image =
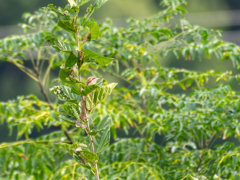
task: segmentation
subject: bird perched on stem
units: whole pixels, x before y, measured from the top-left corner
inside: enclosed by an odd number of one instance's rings
[[[82,96],[81,101],[81,108],[80,119],[84,121],[88,121],[88,114],[89,112],[86,107],[85,96]],[[91,85],[96,84],[96,83],[99,78],[98,78],[91,76],[89,77],[88,77],[86,82],[85,85],[87,86]]]
[[[85,85],[89,86],[90,85],[96,84],[96,83],[99,78],[98,78],[92,76],[88,77],[88,78],[85,84]]]

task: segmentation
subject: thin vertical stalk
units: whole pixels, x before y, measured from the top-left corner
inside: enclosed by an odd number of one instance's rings
[[[210,143],[214,137],[215,136],[215,132],[207,141],[206,139],[205,146],[201,148],[203,149],[201,150],[204,150],[208,148]],[[203,159],[203,152],[202,152],[200,157],[199,162],[196,168],[196,172],[198,172],[201,165],[202,165]]]
[[[88,135],[90,142],[92,153],[95,153],[94,148],[93,141],[91,135],[88,134]],[[96,179],[99,180],[99,176],[97,164],[94,160],[95,168],[96,172],[95,173]],[[90,131],[89,125],[89,121],[87,121],[87,130]]]
[[[81,52],[81,48],[79,50],[79,30],[77,30],[76,35],[76,39],[78,55],[79,63],[78,61],[78,66],[76,66],[78,69],[78,77],[80,83],[81,81],[81,73],[80,69],[83,63],[84,54]],[[93,140],[91,136],[91,135],[88,134],[89,139],[92,153],[95,153],[93,142]],[[95,176],[97,180],[99,180],[99,176],[97,164],[94,160],[95,172]],[[86,43],[89,35],[91,34],[87,31],[83,40],[83,42],[81,47]],[[86,105],[83,106],[85,107],[81,107],[81,110],[82,111],[85,113],[84,117],[89,117],[88,116],[88,110],[86,109]],[[87,118],[87,131],[90,132],[89,121],[89,119]],[[82,96],[81,102],[81,106],[82,106],[83,102],[84,104],[86,103],[84,99],[84,96]],[[78,26],[77,22],[76,24],[76,28]]]

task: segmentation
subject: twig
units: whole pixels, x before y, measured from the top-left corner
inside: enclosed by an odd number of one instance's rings
[[[202,153],[198,164],[196,168],[196,171],[197,173],[202,163],[203,159],[203,153]]]
[[[35,66],[34,69],[36,76],[38,80],[39,86],[40,84],[41,92],[44,96],[44,97],[46,100],[51,110],[55,110],[54,109],[45,91],[44,87],[40,78],[40,76],[37,68]],[[67,131],[68,130],[64,130],[64,133],[71,144],[73,144],[73,140],[72,139]]]
[[[55,109],[52,107],[54,106],[52,106],[50,101],[44,89],[42,82],[36,69],[35,67],[35,70],[38,81],[39,84],[41,89],[41,93],[45,96],[44,97],[46,100],[51,110]]]
[[[215,133],[210,137],[211,138],[206,141],[203,151],[204,150],[208,148],[208,146],[212,140],[215,135]],[[203,161],[203,152],[202,152],[199,162],[196,168],[196,172],[198,172],[201,165]]]
[[[91,135],[88,134],[88,135],[90,142],[92,153],[95,153],[94,149],[93,142]],[[99,176],[98,171],[97,162],[96,164],[94,160],[95,168],[96,172],[95,173],[96,179],[99,180]],[[89,121],[87,121],[87,130],[90,131],[89,125]]]
[[[217,134],[216,138],[214,140],[213,139],[209,145],[210,148],[215,142],[218,138],[219,136],[219,134]]]
[[[65,129],[64,133],[70,142],[70,144],[73,144],[74,143],[67,131]],[[82,157],[79,157],[79,159],[85,166],[86,164],[86,163]],[[82,154],[80,152],[77,153]]]
[[[69,141],[70,141],[70,144],[73,144],[74,143],[72,139],[66,129],[64,132],[64,133]]]

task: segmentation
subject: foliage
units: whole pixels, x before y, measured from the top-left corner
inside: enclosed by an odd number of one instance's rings
[[[232,136],[240,139],[239,111],[240,107],[240,94],[233,89],[233,84],[240,81],[240,76],[231,72],[221,72],[217,70],[209,70],[205,72],[200,72],[175,68],[167,68],[160,65],[159,56],[165,57],[171,55],[188,60],[202,59],[215,57],[221,61],[231,60],[233,67],[238,69],[240,65],[239,46],[220,39],[221,34],[220,30],[209,29],[192,25],[183,18],[178,21],[174,26],[168,24],[175,15],[184,15],[186,11],[183,6],[186,2],[182,0],[164,0],[160,3],[165,9],[153,16],[142,21],[129,19],[127,28],[116,28],[109,19],[100,25],[90,18],[91,14],[107,1],[97,0],[94,5],[89,5],[85,17],[77,18],[78,7],[88,1],[70,1],[66,8],[57,8],[52,5],[33,14],[24,14],[25,24],[20,24],[26,31],[32,27],[36,32],[20,36],[11,36],[0,40],[0,59],[12,63],[39,83],[46,102],[41,101],[34,95],[18,97],[14,100],[0,103],[0,116],[2,122],[7,121],[9,128],[18,127],[18,138],[25,134],[25,140],[0,144],[2,178],[10,179],[94,179],[95,167],[97,162],[100,178],[105,179],[234,179],[240,178],[239,148],[228,142],[222,144],[214,145],[218,138],[225,139]],[[104,80],[89,86],[84,85],[79,77],[79,73],[87,76],[91,75],[100,77],[102,72],[124,81],[128,85],[115,87],[115,83],[109,84]],[[51,90],[62,102],[51,104],[44,87],[49,84],[49,74],[51,69],[60,67],[59,79],[50,81],[60,83],[56,86],[52,86]],[[61,126],[61,130],[33,139],[28,138],[35,126],[39,131],[45,126]],[[89,119],[89,129],[86,122],[79,118],[82,110],[78,106],[83,96],[87,97],[86,106],[91,112]],[[117,129],[122,129],[127,135],[132,127],[139,133],[139,138],[121,138],[117,136]],[[34,69],[24,66],[24,62],[30,58]],[[115,140],[108,149],[110,131]],[[94,153],[90,148],[91,140],[87,137],[93,137]],[[156,142],[160,134],[163,138],[161,144]],[[208,82],[214,84],[214,88],[208,88]],[[177,89],[179,93],[172,93],[172,89]],[[49,64],[47,68],[43,68],[45,63]],[[68,126],[72,126],[71,130],[67,132]],[[106,97],[112,93],[111,99]],[[78,26],[82,27],[80,32]]]

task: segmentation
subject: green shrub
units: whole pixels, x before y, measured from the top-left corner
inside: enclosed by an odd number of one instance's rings
[[[240,99],[239,93],[233,90],[233,84],[240,81],[240,76],[231,72],[221,72],[217,70],[209,70],[205,72],[200,72],[183,69],[162,67],[159,59],[170,55],[188,60],[202,59],[214,57],[220,61],[231,60],[234,68],[239,68],[240,49],[237,45],[220,40],[221,32],[217,30],[194,26],[182,18],[174,25],[169,23],[173,17],[185,14],[185,0],[164,0],[160,3],[165,9],[153,16],[140,21],[129,18],[127,28],[116,28],[110,19],[99,25],[89,16],[108,0],[98,0],[87,8],[85,17],[78,17],[79,7],[90,0],[68,0],[69,4],[64,8],[58,8],[53,5],[41,9],[33,14],[27,13],[23,15],[24,22],[20,25],[26,32],[32,28],[34,32],[18,36],[14,35],[0,40],[0,60],[12,63],[38,83],[45,100],[44,102],[34,95],[20,96],[13,100],[0,103],[0,118],[2,123],[6,121],[11,131],[16,126],[18,130],[17,139],[25,135],[25,140],[5,143],[0,144],[0,168],[3,179],[96,179],[99,173],[100,179],[147,179],[152,180],[161,179],[221,179],[240,179],[239,153],[240,148],[229,142],[213,146],[215,141],[219,138],[225,139],[231,136],[240,137],[240,125],[239,121]],[[40,132],[45,127],[56,126],[62,129],[33,139],[29,137],[35,127]],[[132,128],[138,133],[139,137],[122,138],[117,136],[117,129],[123,130],[127,135]],[[51,79],[50,74],[51,70],[60,67],[59,78]],[[103,77],[115,77],[121,84],[116,87],[117,83],[108,83]],[[59,98],[55,103],[50,102],[48,84],[52,93]],[[92,84],[85,83],[90,76],[103,78]],[[24,65],[27,60],[31,60],[32,69]],[[206,82],[214,82],[214,87],[210,89]],[[110,136],[110,131],[114,141],[109,148]],[[160,144],[156,139],[160,134],[162,138]],[[177,89],[180,93],[171,93]]]

